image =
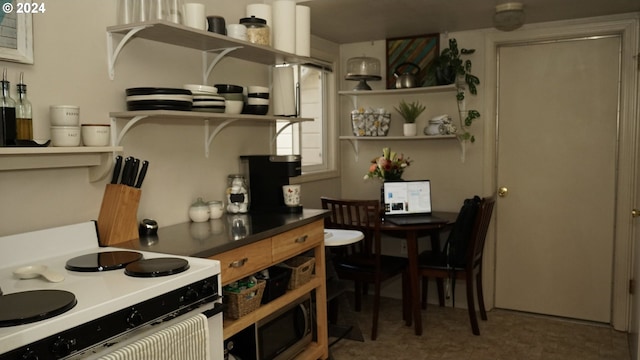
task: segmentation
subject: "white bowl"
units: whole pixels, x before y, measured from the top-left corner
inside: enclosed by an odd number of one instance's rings
[[[250,93],[269,93],[269,87],[252,85],[247,87],[247,92]]]
[[[52,146],[61,147],[75,147],[80,145],[81,139],[81,131],[79,126],[52,126],[50,130],[51,130],[51,142]]]
[[[225,100],[225,113],[232,114],[241,114],[244,105],[244,101],[234,100]]]
[[[189,90],[194,94],[199,93],[212,94],[217,94],[218,92],[217,88],[211,86],[195,84],[185,84],[182,88]]]
[[[247,100],[247,104],[250,105],[269,105],[269,99],[255,98],[248,98]]]
[[[111,132],[110,125],[106,124],[81,124],[81,133],[82,141],[85,146],[109,146],[110,136]]]
[[[69,105],[52,105],[49,112],[51,125],[54,126],[79,126],[79,106]]]

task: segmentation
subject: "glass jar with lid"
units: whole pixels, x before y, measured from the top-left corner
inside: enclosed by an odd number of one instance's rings
[[[227,208],[227,212],[232,214],[243,213],[247,213],[249,206],[249,196],[247,184],[244,176],[240,174],[233,174],[228,176],[227,182],[228,186],[226,192]]]
[[[266,20],[252,16],[250,17],[240,19],[240,24],[245,25],[246,29],[247,40],[250,42],[255,44],[269,46],[270,44],[270,29],[267,24]]]

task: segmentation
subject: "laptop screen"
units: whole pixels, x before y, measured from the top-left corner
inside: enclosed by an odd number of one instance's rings
[[[431,214],[431,192],[429,180],[414,180],[412,181],[388,181],[383,183],[384,201],[384,207],[385,215]]]

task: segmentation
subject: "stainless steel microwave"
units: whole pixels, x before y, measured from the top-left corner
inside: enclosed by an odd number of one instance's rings
[[[294,359],[296,355],[303,351],[313,339],[314,312],[312,306],[311,296],[307,294],[302,297],[264,318],[225,342],[225,348],[230,349],[229,353],[245,360],[287,360]]]

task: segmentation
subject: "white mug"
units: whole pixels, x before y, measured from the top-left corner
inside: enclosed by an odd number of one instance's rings
[[[205,14],[205,5],[200,3],[185,3],[184,6],[183,19],[184,25],[202,30],[207,30],[207,22]]]
[[[283,192],[283,196],[285,205],[290,206],[298,206],[300,203],[300,195],[301,185],[282,185]]]

